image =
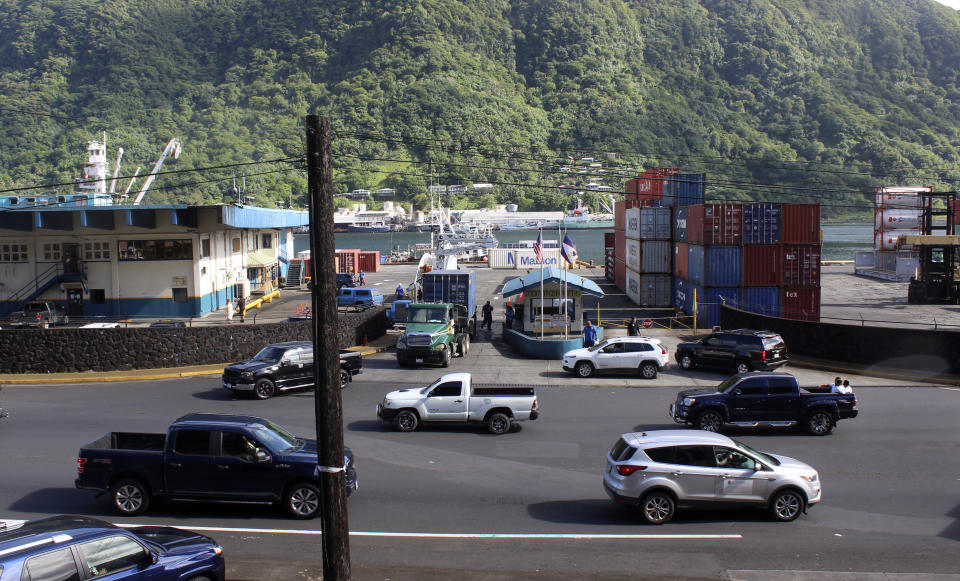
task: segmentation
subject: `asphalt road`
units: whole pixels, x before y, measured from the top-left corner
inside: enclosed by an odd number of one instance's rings
[[[742,431],[733,435],[754,447],[799,458],[819,469],[824,487],[823,501],[794,523],[773,523],[763,511],[681,512],[674,522],[658,527],[643,525],[637,515],[608,501],[600,483],[605,454],[622,431],[678,427],[667,418],[666,407],[681,387],[710,384],[724,377],[719,373],[671,371],[650,382],[629,378],[578,380],[558,372],[558,362],[519,362],[493,355],[499,345],[480,340],[465,359],[455,360],[450,370],[472,370],[493,382],[532,377],[537,384],[542,417],[498,438],[474,427],[429,427],[410,434],[377,425],[373,408],[388,389],[420,384],[443,373],[441,369],[398,370],[391,351],[366,358],[367,369],[343,394],[346,442],[356,454],[360,491],[348,501],[354,579],[587,579],[690,578],[760,579],[786,578],[868,579],[852,573],[906,574],[903,578],[956,579],[960,566],[960,390],[916,385],[890,380],[855,377],[861,417],[841,422],[831,436],[817,438],[789,430]],[[13,416],[0,422],[0,519],[23,519],[58,513],[78,513],[120,522],[163,524],[205,530],[224,545],[231,581],[317,579],[321,571],[319,521],[296,522],[268,507],[166,503],[142,518],[122,519],[112,512],[107,498],[73,489],[77,448],[106,431],[163,431],[171,420],[190,411],[250,413],[270,418],[304,436],[313,433],[312,397],[304,393],[286,394],[264,402],[232,397],[215,376],[174,380],[45,386],[6,386],[0,397]],[[807,383],[824,373],[792,369]]]

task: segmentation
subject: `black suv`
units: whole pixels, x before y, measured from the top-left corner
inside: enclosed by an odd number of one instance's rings
[[[353,275],[350,273],[337,273],[337,286],[338,290],[344,286],[352,288],[356,286]]]
[[[769,370],[774,369],[788,362],[787,347],[779,334],[769,331],[758,331],[742,329],[712,333],[698,341],[678,344],[674,358],[682,369],[690,369],[696,366],[717,367],[732,369],[737,373],[744,373],[754,370]]]
[[[314,387],[314,351],[312,342],[302,341],[291,341],[269,345],[256,354],[252,359],[227,366],[224,370],[222,377],[222,386],[235,393],[244,392],[250,393],[258,399],[267,399],[282,391],[293,389]],[[340,354],[340,378],[341,388],[345,388],[355,374],[362,373],[362,353],[342,350]]]

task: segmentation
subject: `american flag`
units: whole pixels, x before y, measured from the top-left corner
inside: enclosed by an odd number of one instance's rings
[[[543,264],[543,249],[542,230],[538,233],[538,238],[533,248],[538,264]]]

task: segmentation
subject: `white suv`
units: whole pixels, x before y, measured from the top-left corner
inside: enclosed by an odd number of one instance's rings
[[[608,454],[603,480],[605,490],[613,501],[639,507],[643,518],[650,524],[663,524],[672,519],[678,505],[721,504],[732,506],[753,505],[767,508],[776,521],[794,521],[807,507],[820,502],[821,490],[818,472],[805,463],[788,457],[760,452],[723,435],[696,430],[662,430],[623,434]]]
[[[563,355],[562,362],[563,369],[584,378],[592,376],[597,372],[617,370],[638,370],[643,378],[652,379],[657,377],[658,373],[669,365],[669,353],[662,345],[660,339],[642,336],[613,337],[588,348],[583,348],[570,351]]]

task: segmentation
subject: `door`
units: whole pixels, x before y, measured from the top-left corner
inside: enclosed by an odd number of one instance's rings
[[[670,475],[683,491],[683,499],[697,501],[714,500],[717,494],[719,475],[712,446],[703,445],[699,446],[678,446],[676,452],[676,470]]]
[[[713,446],[719,473],[719,500],[742,502],[761,502],[766,499],[769,485],[773,480],[770,472],[756,471],[757,461],[738,450],[724,446]]]
[[[285,473],[285,469],[279,467],[273,456],[273,452],[253,437],[242,432],[226,430],[219,433],[219,449],[215,458],[212,488],[223,498],[253,499],[267,498],[282,488]]]
[[[429,420],[452,421],[464,421],[467,416],[467,398],[463,393],[463,386],[461,381],[450,381],[439,384],[430,390],[425,405],[429,413]]]
[[[219,485],[214,479],[214,457],[212,453],[212,438],[216,433],[209,430],[176,429],[168,438],[173,437],[175,442],[168,444],[168,450],[164,459],[164,469],[167,492],[172,495],[193,496],[208,496],[215,492]]]
[[[766,380],[768,397],[767,401],[768,419],[772,421],[795,421],[799,418],[800,402],[799,390],[792,377],[768,377]]]
[[[704,339],[699,349],[697,359],[701,364],[709,366],[724,366],[727,357],[723,350],[723,336],[715,334]]]
[[[78,274],[81,272],[80,267],[81,247],[79,243],[63,243],[62,246],[61,251],[64,269],[64,274]]]
[[[66,313],[69,317],[78,319],[83,317],[84,309],[83,288],[66,288],[67,296],[67,311]]]
[[[298,347],[286,350],[279,364],[277,372],[277,386],[281,389],[285,389],[304,385],[306,378],[306,371],[307,365],[303,362],[301,351]]]
[[[769,410],[767,406],[767,397],[764,379],[760,377],[748,377],[737,384],[730,396],[728,403],[731,422],[737,422],[766,421],[769,417]]]
[[[624,352],[624,344],[620,342],[615,342],[606,345],[595,354],[594,360],[598,369],[614,369],[628,366],[625,359],[629,356]]]

